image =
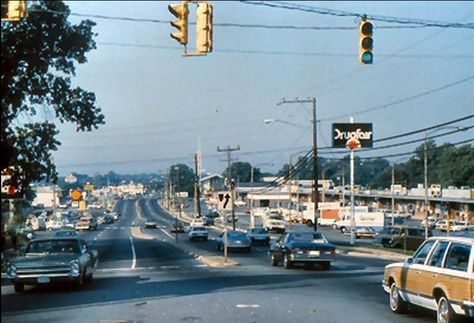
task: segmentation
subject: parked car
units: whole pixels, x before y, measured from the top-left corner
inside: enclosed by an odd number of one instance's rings
[[[49,231],[53,230],[57,230],[62,228],[63,226],[63,222],[58,220],[50,220],[46,222],[46,230],[50,230]]]
[[[78,288],[82,287],[84,282],[91,282],[93,275],[93,271],[97,265],[98,261],[98,252],[88,246],[84,240],[76,238],[50,238],[30,241],[25,250],[25,254],[10,260],[7,267],[7,274],[14,286],[15,292],[22,292],[25,285],[40,285],[45,284],[71,282]]]
[[[435,229],[439,230],[443,232],[446,232],[448,228],[448,221],[446,220],[439,220],[436,222]],[[453,220],[449,220],[449,223],[450,227],[456,226],[458,224],[457,221]]]
[[[81,217],[81,219],[77,222],[75,226],[75,230],[97,230],[98,225],[94,218],[90,216],[84,216],[86,217]]]
[[[276,241],[272,244],[269,252],[272,266],[276,266],[282,261],[284,268],[289,269],[296,263],[302,263],[310,265],[317,263],[321,265],[324,270],[328,270],[331,264],[336,258],[336,249],[334,245],[330,244],[323,234],[321,232],[305,231],[289,231],[284,234]]]
[[[208,240],[208,236],[209,234],[207,230],[204,226],[196,226],[191,228],[188,234],[189,238],[190,241],[199,240],[207,241]]]
[[[452,232],[467,231],[472,230],[474,229],[474,225],[468,223],[470,222],[466,221],[456,221],[456,223],[450,227],[450,231]]]
[[[145,228],[157,228],[159,225],[157,221],[151,220],[149,220],[145,222],[144,225]]]
[[[432,216],[428,216],[427,218],[428,226],[429,229],[434,229],[436,226],[437,219],[436,218]],[[426,219],[423,219],[420,225],[423,227],[425,227]]]
[[[404,248],[412,250],[416,250],[425,240],[425,228],[410,228],[399,226],[395,226],[393,227],[386,227],[379,232],[375,234],[373,241],[376,244],[380,244],[385,247],[396,248]],[[428,230],[428,237],[432,236],[431,230]]]
[[[355,238],[359,239],[362,238],[374,238],[376,232],[373,228],[369,227],[357,227],[354,234],[355,234]]]
[[[185,232],[185,228],[183,223],[181,222],[176,222],[178,223],[173,222],[171,226],[170,232],[175,233],[183,233]]]
[[[251,251],[251,241],[244,232],[231,230],[227,232],[227,238],[226,240],[225,232],[221,233],[217,239],[216,237],[216,249],[219,250],[224,251],[225,243],[228,251],[232,249],[237,250],[243,250],[249,252]]]
[[[404,262],[386,265],[383,282],[383,288],[389,295],[389,305],[391,310],[396,313],[406,312],[408,304],[415,304],[436,311],[437,321],[449,323],[455,321],[455,315],[461,315],[470,318],[474,317],[474,302],[471,294],[474,289],[473,271],[474,259],[474,239],[458,237],[431,237],[424,242],[413,255]]]
[[[262,227],[257,227],[251,229],[247,231],[247,235],[250,240],[251,240],[252,244],[260,244],[269,245],[270,243],[270,237],[269,233],[267,229]]]

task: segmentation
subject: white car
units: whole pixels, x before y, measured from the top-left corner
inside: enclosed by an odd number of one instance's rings
[[[474,225],[472,224],[470,224],[466,221],[457,221],[455,225],[454,223],[450,228],[450,231],[454,232],[465,231],[472,231],[474,227]]]
[[[448,227],[448,223],[447,220],[438,220],[436,224],[435,229],[442,231],[447,231]],[[457,225],[457,221],[453,220],[450,220],[449,223],[450,227]],[[450,230],[451,232],[451,227]]]
[[[196,226],[191,228],[188,234],[190,242],[191,241],[196,240],[200,240],[207,241],[208,239],[208,234],[209,236],[207,229],[203,226]]]
[[[63,222],[61,221],[51,220],[46,223],[46,230],[57,230],[63,227]]]
[[[199,218],[197,219],[192,220],[192,221],[190,225],[192,227],[204,227],[205,225],[205,223],[203,219]]]

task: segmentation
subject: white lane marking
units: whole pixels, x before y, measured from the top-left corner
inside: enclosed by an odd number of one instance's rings
[[[132,264],[130,269],[135,269],[136,263],[136,256],[135,249],[132,236],[129,236],[131,245],[132,253]]]
[[[122,267],[123,268],[107,268],[97,269],[96,272],[106,272],[123,271],[131,271],[131,269],[130,268],[126,268]],[[156,267],[137,267],[133,270],[155,270],[158,268]]]
[[[161,228],[159,229],[169,237],[172,239],[176,238],[174,237],[167,232]]]
[[[193,267],[200,268],[208,267],[208,265],[203,264],[199,264],[197,265],[193,265]]]
[[[261,306],[257,304],[237,304],[236,307],[239,308],[258,308]]]
[[[161,266],[158,268],[163,269],[176,269],[180,268],[180,266],[174,265],[170,265],[166,266]]]

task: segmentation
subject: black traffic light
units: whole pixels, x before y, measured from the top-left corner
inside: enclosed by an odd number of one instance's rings
[[[359,55],[360,63],[365,65],[366,64],[373,64],[373,24],[367,20],[363,20],[359,26],[359,35],[360,41],[359,45],[360,45]]]

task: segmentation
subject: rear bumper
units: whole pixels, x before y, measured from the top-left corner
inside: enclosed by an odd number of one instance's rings
[[[326,255],[316,256],[312,256],[304,254],[303,255],[299,254],[291,254],[289,259],[293,262],[330,262],[335,261],[336,256]]]

